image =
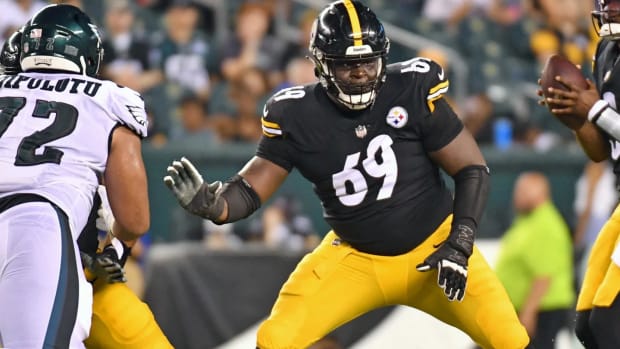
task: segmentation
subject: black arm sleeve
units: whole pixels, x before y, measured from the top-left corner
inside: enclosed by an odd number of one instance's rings
[[[224,184],[220,193],[219,192],[219,197],[225,199],[228,205],[228,214],[226,219],[221,222],[215,222],[218,224],[237,221],[248,216],[261,207],[261,202],[259,197],[250,184],[240,175],[235,175]]]
[[[455,183],[455,192],[453,212],[452,230],[449,239],[453,246],[457,247],[468,256],[472,254],[473,248],[474,238],[487,201],[490,183],[489,181],[490,173],[488,167],[483,165],[471,165],[462,169],[453,176]]]

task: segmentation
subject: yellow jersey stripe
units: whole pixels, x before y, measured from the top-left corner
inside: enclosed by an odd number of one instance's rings
[[[449,80],[447,80],[438,84],[434,87],[429,90],[429,96],[433,95],[438,91],[443,89],[447,89],[449,86]]]
[[[269,133],[265,130],[263,129],[262,133],[267,137],[272,138],[279,136],[279,134],[273,134]]]
[[[435,101],[441,99],[446,92],[448,91],[448,87],[447,86],[442,89],[437,91],[433,94],[429,94],[427,97],[427,104],[431,113],[434,112],[435,107],[434,104]]]
[[[282,131],[278,123],[266,121],[264,117],[262,119],[261,117],[262,130],[263,134],[268,137],[275,137],[280,136],[282,135]]]
[[[350,0],[344,0],[344,5],[348,13],[351,24],[352,32],[354,40],[354,46],[363,46],[361,27],[359,20],[359,18],[354,5]]]
[[[276,122],[271,122],[267,121],[263,118],[261,118],[261,123],[263,126],[263,127],[276,129],[280,129],[280,128],[279,124],[275,123]]]

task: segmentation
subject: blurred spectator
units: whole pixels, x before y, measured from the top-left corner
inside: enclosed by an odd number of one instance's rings
[[[148,134],[147,139],[149,143],[155,147],[159,148],[163,146],[167,143],[168,139],[168,127],[163,128],[160,124],[160,119],[155,116],[153,111],[148,104],[146,107],[148,122]]]
[[[551,0],[532,0],[533,16],[538,17],[541,28],[531,34],[530,43],[531,49],[537,61],[539,68],[543,66],[550,54],[561,53],[574,63],[584,66],[588,65],[595,51],[597,38],[590,23],[590,12],[593,8],[593,2],[580,0],[567,0],[563,1]]]
[[[296,40],[289,45],[284,55],[284,61],[289,62],[296,58],[303,57],[307,57],[309,54],[308,50],[310,41],[312,28],[314,21],[318,14],[316,10],[310,9],[303,13],[297,24],[297,35]]]
[[[249,67],[242,72],[236,79],[230,82],[230,97],[235,107],[236,111],[234,116],[237,123],[235,140],[245,142],[257,142],[260,138],[262,134],[262,127],[260,121],[264,104],[268,96],[270,89],[266,74],[263,70],[255,67]]]
[[[234,250],[242,248],[243,242],[239,236],[235,234],[235,224],[231,223],[219,225],[191,214],[179,207],[172,212],[172,223],[170,229],[171,241],[189,241],[200,242],[204,244],[206,248],[216,250]]]
[[[151,52],[151,59],[154,65],[163,70],[166,81],[179,86],[181,90],[168,90],[173,101],[178,100],[186,91],[191,92],[203,99],[207,100],[210,84],[208,68],[208,61],[216,53],[205,34],[196,29],[200,13],[196,6],[189,0],[173,0],[164,15],[165,32],[156,35],[154,48]]]
[[[584,169],[575,186],[575,190],[574,210],[576,218],[576,223],[574,237],[574,244],[580,258],[577,262],[577,273],[576,271],[578,285],[581,285],[586,268],[590,250],[599,232],[607,220],[618,203],[618,193],[615,189],[615,178],[611,163],[607,161],[596,163],[589,160],[584,167]]]
[[[289,194],[285,194],[275,199],[271,205],[265,207],[260,218],[251,220],[245,235],[247,240],[253,242],[257,242],[273,249],[279,249],[297,251],[305,251],[310,250],[317,246],[320,241],[320,239],[314,228],[311,220],[303,211],[301,201]]]
[[[465,127],[469,130],[479,144],[493,144],[493,134],[492,121],[494,109],[493,104],[489,97],[485,94],[478,94],[476,95],[468,96],[463,103],[459,107],[459,111],[458,115],[461,117]]]
[[[38,0],[0,0],[0,45],[2,45],[7,38],[14,32],[21,27],[37,12],[47,4],[46,2]]]
[[[249,68],[259,68],[268,73],[270,87],[276,86],[282,79],[282,74],[285,64],[284,57],[287,47],[286,41],[270,35],[269,30],[272,18],[268,8],[259,3],[247,2],[240,7],[237,14],[235,24],[235,35],[222,49],[222,56],[221,70],[224,78],[230,81],[236,80]]]
[[[134,13],[131,2],[127,0],[107,0],[106,6],[103,48],[105,53],[102,64],[102,76],[119,84],[133,89],[141,93],[159,83],[164,79],[160,69],[150,69],[148,58],[150,46],[146,38],[133,30],[134,18]]]
[[[434,22],[441,22],[451,27],[456,27],[462,20],[473,12],[480,12],[485,13],[491,9],[495,0],[445,0],[441,1],[431,0],[427,0],[423,8],[423,16],[428,19]]]
[[[517,139],[521,145],[539,152],[546,152],[561,145],[562,143],[562,138],[557,134],[550,130],[546,129],[537,123],[531,120],[529,120],[519,125],[519,132],[517,135]]]
[[[519,175],[514,186],[513,201],[516,216],[513,222],[501,240],[496,271],[518,313],[520,320],[530,336],[533,347],[550,349],[555,348],[555,339],[559,331],[568,325],[568,321],[575,299],[573,280],[572,248],[570,232],[560,213],[552,202],[548,179],[540,172],[526,172]]]
[[[192,95],[188,95],[181,100],[179,107],[180,129],[172,134],[171,139],[177,143],[192,144],[200,146],[201,148],[212,147],[223,142],[223,137],[220,133],[223,127],[234,127],[234,125],[223,125],[224,121],[232,124],[232,120],[227,117],[219,118],[213,118],[207,113],[205,104],[199,97]]]
[[[275,88],[276,91],[282,89],[294,86],[309,84],[317,81],[314,70],[314,64],[308,58],[296,57],[290,60],[287,65],[285,71],[285,76],[284,81]]]
[[[205,233],[204,243],[208,249],[217,250],[237,250],[243,247],[243,242],[233,231],[234,223],[230,223],[219,225],[217,225],[211,221],[207,220],[203,220],[203,226]]]

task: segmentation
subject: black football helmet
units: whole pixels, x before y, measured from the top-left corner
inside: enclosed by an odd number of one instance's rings
[[[595,9],[592,13],[592,22],[599,36],[605,38],[609,38],[613,40],[620,39],[620,0],[597,0]]]
[[[313,25],[309,47],[312,59],[315,65],[315,73],[331,99],[350,109],[357,110],[366,108],[373,103],[380,88],[385,79],[387,55],[389,50],[389,40],[386,36],[383,25],[369,8],[357,1],[344,0],[331,3],[319,14]],[[334,73],[334,66],[342,64],[352,66],[359,63],[372,61],[376,59],[377,71],[376,78],[362,84],[354,84],[339,80]]]
[[[96,27],[88,16],[78,8],[70,5],[59,4],[46,6],[34,15],[30,21],[24,28],[21,43],[21,51],[20,62],[23,71],[36,70],[53,70],[73,72],[93,77],[97,75],[103,54],[101,39]]]
[[[21,29],[13,33],[5,42],[0,52],[0,75],[15,75],[21,72],[20,62],[19,58],[21,43],[21,39],[23,30],[23,26]]]

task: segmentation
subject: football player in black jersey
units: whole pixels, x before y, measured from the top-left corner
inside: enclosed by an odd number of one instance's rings
[[[218,223],[231,222],[248,216],[272,195],[295,166],[311,183],[324,208],[324,216],[332,229],[317,248],[302,260],[283,287],[269,317],[259,328],[256,341],[259,348],[305,348],[339,326],[370,310],[388,305],[401,304],[417,308],[465,332],[483,348],[521,349],[528,347],[529,339],[504,289],[474,244],[474,238],[487,198],[490,172],[478,147],[443,97],[449,85],[443,69],[433,61],[420,57],[387,66],[386,61],[389,45],[383,26],[371,10],[357,1],[332,2],[319,15],[313,26],[310,49],[319,83],[293,87],[279,91],[267,102],[262,119],[263,135],[255,155],[239,173],[224,183],[206,183],[187,158],[172,162],[164,181],[186,210]],[[454,198],[442,179],[441,168],[455,180]]]
[[[550,111],[559,118],[573,117],[572,128],[587,156],[594,161],[599,162],[609,158],[613,160],[617,186],[620,189],[620,85],[620,67],[616,64],[620,56],[620,0],[597,0],[596,9],[592,13],[593,23],[600,37],[593,63],[593,73],[594,83],[589,81],[587,88],[582,88],[558,78],[570,90],[553,89],[549,91],[555,97],[541,100],[541,104],[547,103],[557,105]],[[620,300],[618,296],[620,289],[620,205],[600,231],[590,253],[587,269],[577,302],[576,334],[587,349],[605,349],[620,348]],[[542,97],[542,90],[537,91]]]
[[[157,348],[166,349],[173,348],[157,323],[149,307],[127,286],[123,268],[131,249],[126,243],[118,239],[114,242],[110,239],[105,241],[103,248],[99,250],[99,233],[96,221],[101,213],[107,211],[111,218],[111,209],[100,206],[102,201],[100,194],[96,193],[93,201],[93,205],[86,224],[78,238],[78,244],[86,277],[93,286],[93,312],[89,336],[84,343],[90,349],[118,348],[129,349]],[[0,75],[15,75],[21,72],[19,56],[23,28],[11,35],[3,45],[0,51]],[[108,219],[103,230],[110,232],[113,225],[113,220]]]

